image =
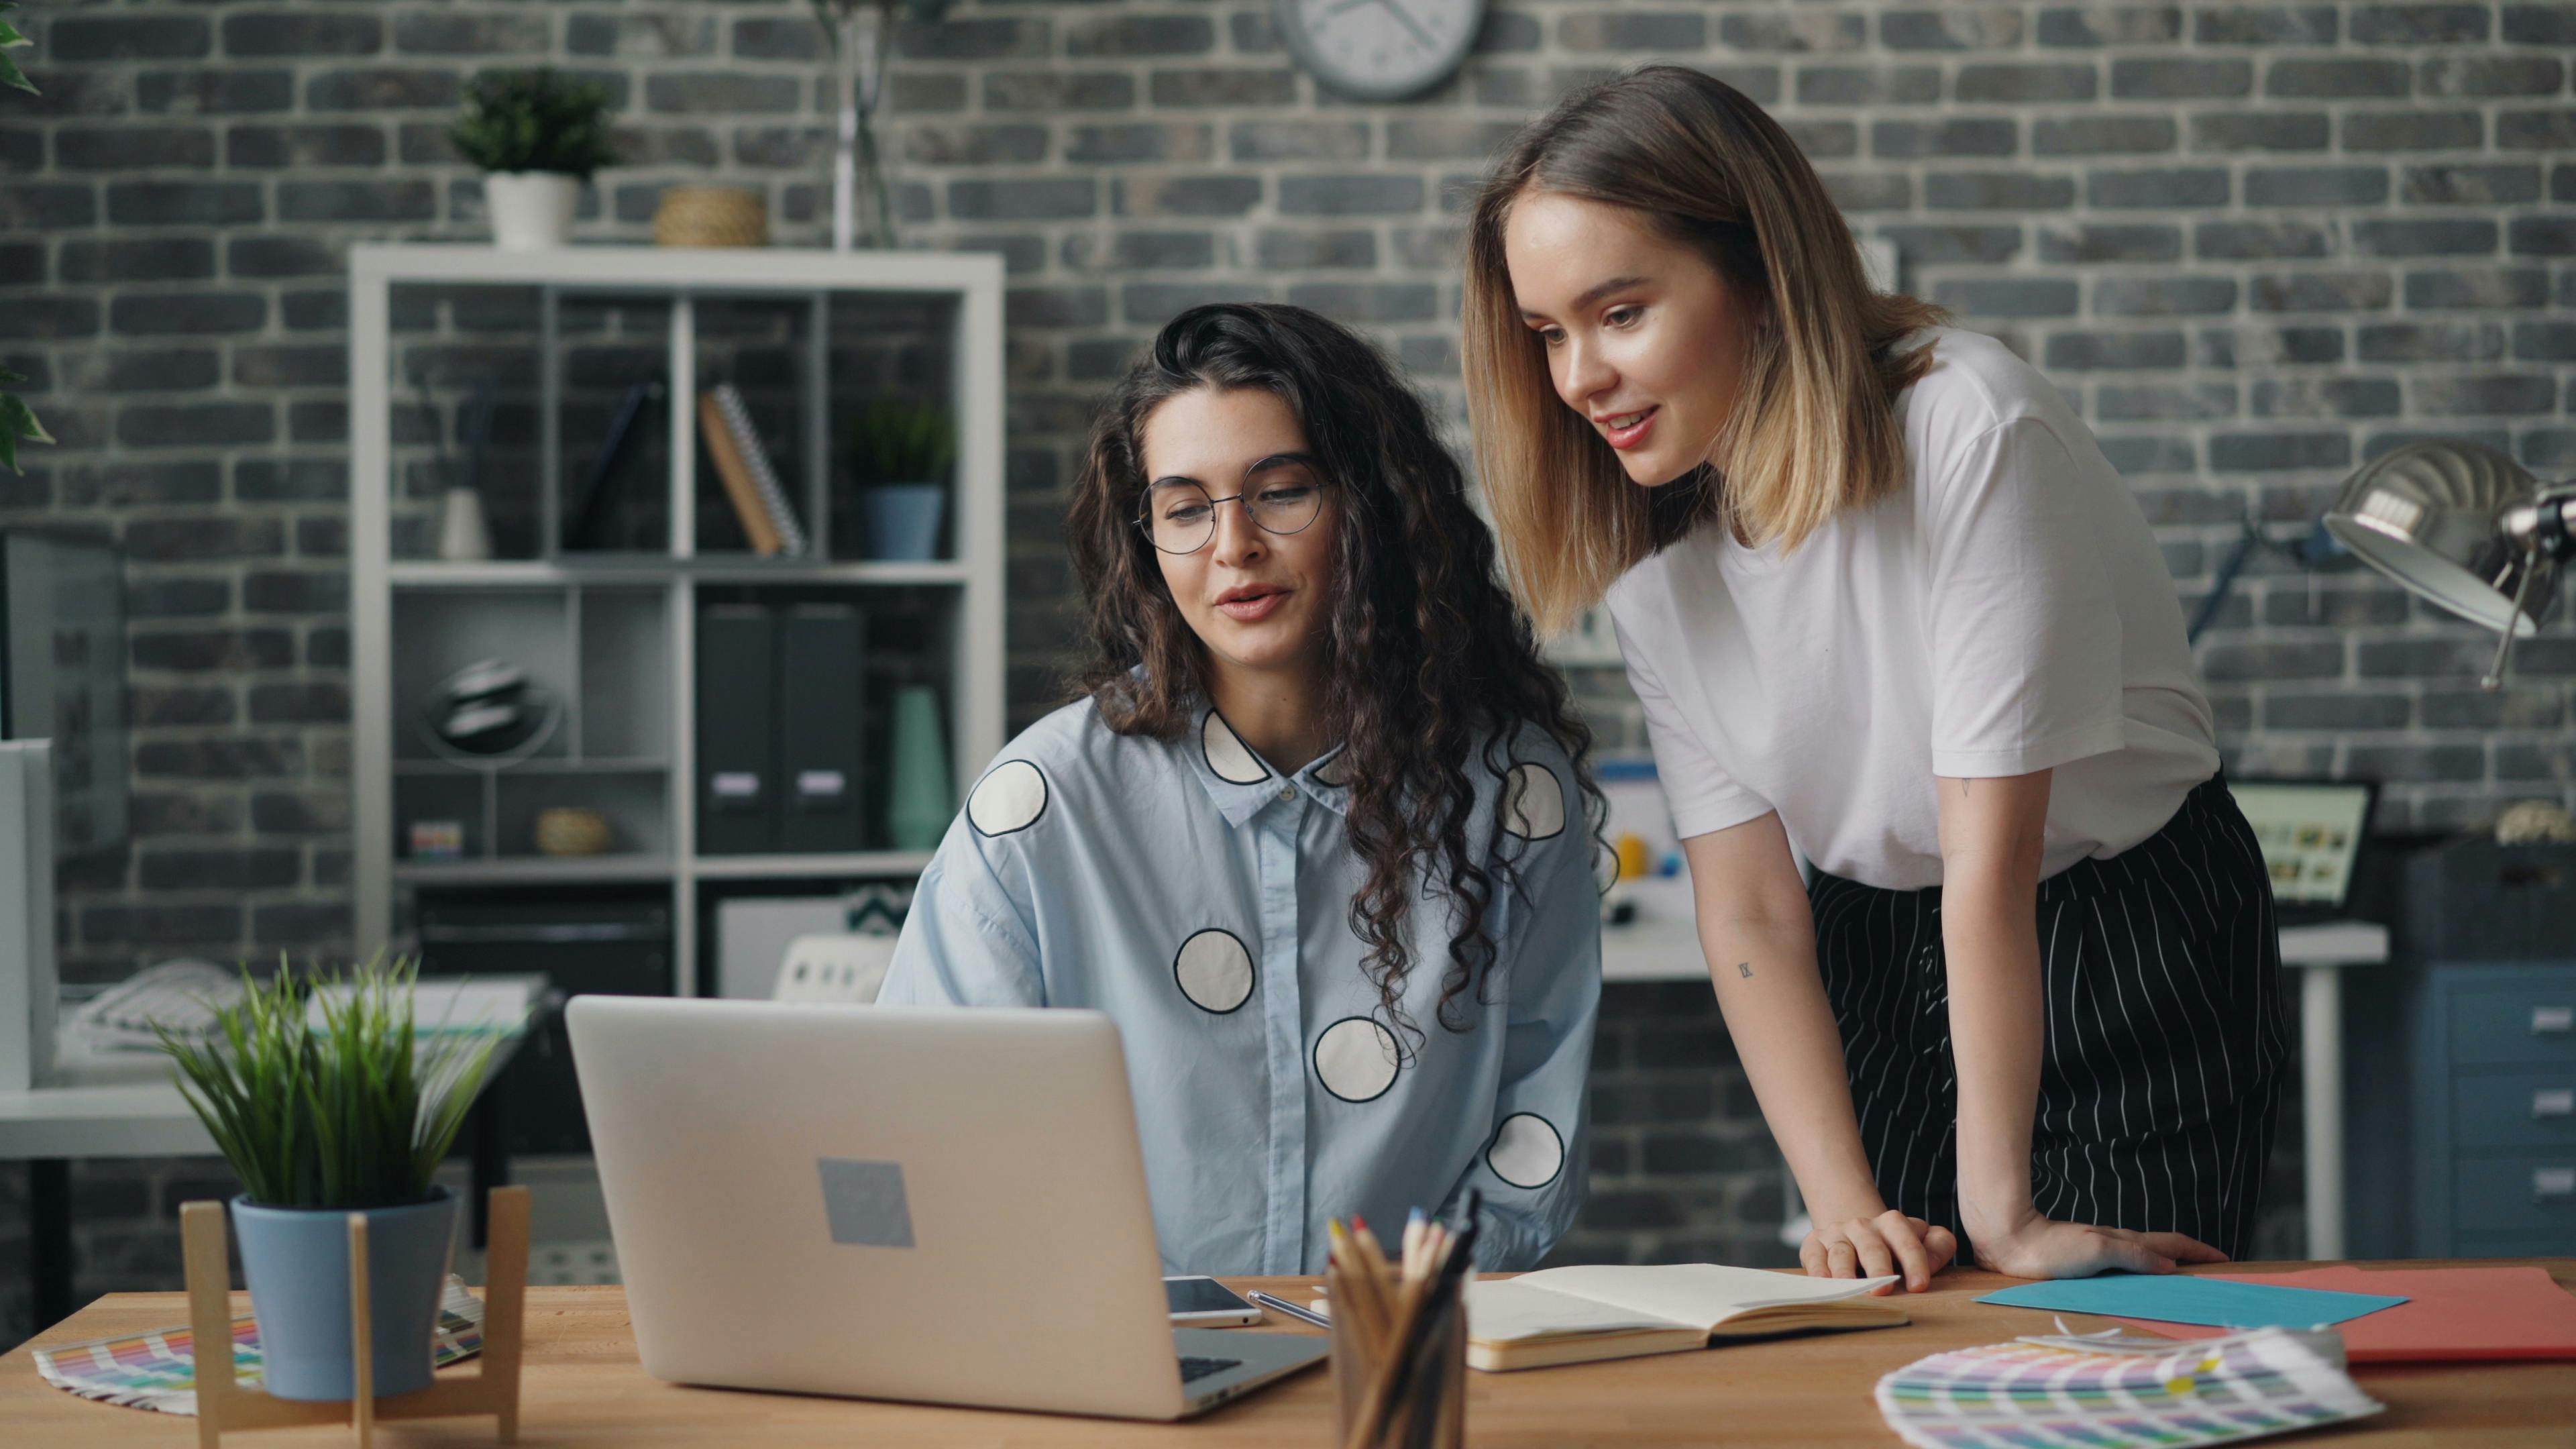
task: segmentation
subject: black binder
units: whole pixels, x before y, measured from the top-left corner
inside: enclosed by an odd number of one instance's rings
[[[666,389],[658,380],[632,384],[620,403],[579,498],[568,517],[562,544],[568,550],[603,548],[615,481],[642,431],[639,422],[648,403],[659,405]]]
[[[805,603],[792,606],[782,619],[779,688],[779,849],[791,852],[839,852],[861,850],[863,833],[857,791],[861,754],[861,670],[864,642],[863,619],[858,609],[848,603]]]
[[[703,855],[765,853],[778,849],[779,828],[776,708],[778,701],[778,630],[771,609],[753,603],[712,603],[700,610],[697,643],[697,774],[698,848]]]

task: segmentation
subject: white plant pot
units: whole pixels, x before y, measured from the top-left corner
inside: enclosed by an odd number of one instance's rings
[[[485,510],[478,489],[459,486],[448,488],[445,498],[439,537],[439,558],[451,561],[482,561],[492,558],[493,545]]]
[[[531,250],[565,246],[569,241],[583,179],[574,175],[546,172],[486,172],[484,186],[495,245],[502,250]]]

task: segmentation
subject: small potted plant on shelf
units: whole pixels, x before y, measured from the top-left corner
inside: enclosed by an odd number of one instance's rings
[[[489,1069],[497,1032],[416,1035],[413,1014],[414,963],[378,955],[348,977],[299,977],[286,966],[219,1010],[203,1038],[161,1033],[161,1046],[178,1063],[181,1089],[246,1190],[231,1202],[233,1224],[262,1342],[266,1392],[285,1400],[346,1401],[355,1386],[348,1217],[355,1212],[367,1218],[374,1393],[389,1397],[431,1384],[433,1335],[448,1268],[457,1201],[433,1179]]]
[[[509,250],[541,249],[568,243],[580,188],[598,170],[619,160],[609,130],[610,95],[604,87],[543,68],[483,74],[469,87],[464,112],[448,134],[459,154],[485,171],[485,191],[496,245]]]
[[[877,560],[925,560],[937,557],[948,475],[956,454],[955,423],[948,410],[935,403],[879,397],[856,412],[845,427],[845,467],[860,493],[865,531],[864,557]]]

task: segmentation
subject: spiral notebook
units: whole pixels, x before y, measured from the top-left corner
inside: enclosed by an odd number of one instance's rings
[[[783,484],[763,445],[740,393],[731,383],[720,383],[700,396],[700,419],[707,447],[726,491],[758,554],[803,555],[808,546],[806,534],[792,507]]]

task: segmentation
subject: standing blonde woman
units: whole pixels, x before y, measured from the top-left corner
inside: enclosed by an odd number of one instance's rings
[[[2248,1244],[2286,1057],[2269,877],[2224,781],[2173,583],[2138,506],[2061,394],[1994,339],[1945,327],[1937,309],[1867,287],[1851,236],[1817,175],[1776,122],[1725,83],[1677,67],[1652,67],[1574,94],[1515,141],[1484,188],[1471,221],[1464,335],[1476,448],[1514,586],[1546,630],[1607,596],[1693,878],[1699,930],[1729,1031],[1815,1219],[1801,1259],[1816,1275],[1899,1274],[1916,1289],[1963,1248],[1988,1267],[2030,1278],[2218,1261]]]

